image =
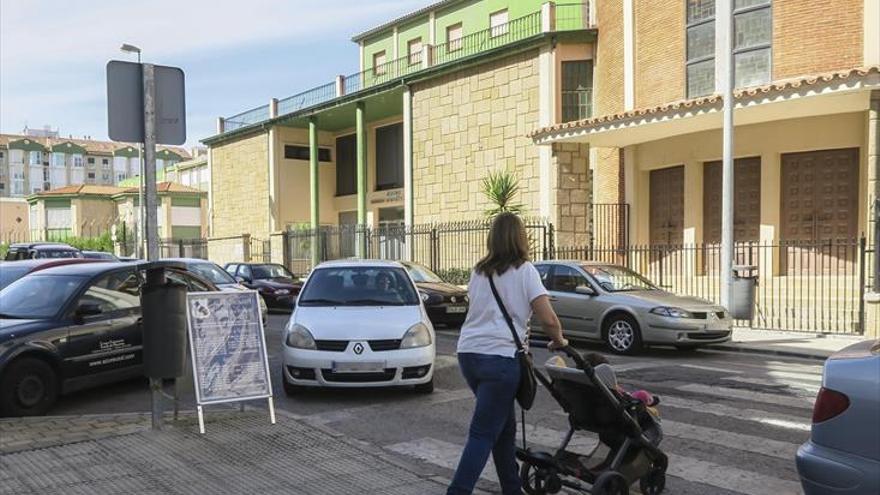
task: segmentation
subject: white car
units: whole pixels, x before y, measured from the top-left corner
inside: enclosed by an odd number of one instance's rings
[[[285,330],[283,352],[283,380],[285,392],[291,395],[310,387],[377,387],[411,385],[419,392],[432,393],[435,352],[435,334],[415,286],[404,267],[397,262],[368,260],[345,260],[322,263],[311,272],[301,292]]]

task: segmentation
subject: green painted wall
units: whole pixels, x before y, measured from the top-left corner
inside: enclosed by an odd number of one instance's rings
[[[489,28],[489,15],[500,10],[507,9],[509,21],[541,10],[541,5],[547,0],[472,0],[457,4],[435,12],[436,37],[435,44],[441,44],[446,42],[446,27],[462,22],[464,36]],[[398,27],[399,39],[399,56],[405,56],[407,41],[420,35],[426,45],[429,41],[429,15],[413,20],[409,20]],[[373,54],[384,49],[388,55],[387,60],[392,60],[393,28],[389,28],[364,40],[364,68],[372,67]]]
[[[189,197],[177,196],[171,198],[171,205],[179,207],[200,207],[201,197]]]
[[[71,204],[71,199],[58,199],[52,198],[54,199],[44,199],[44,208],[70,208]]]
[[[74,143],[65,142],[63,143],[59,143],[52,146],[51,151],[56,152],[70,154],[80,154],[84,155],[88,153],[85,148]]]
[[[39,151],[48,152],[47,148],[41,144],[31,139],[19,139],[21,140],[11,141],[8,144],[8,149],[12,150],[13,149],[17,150],[30,151]]]
[[[171,229],[172,239],[176,240],[197,239],[201,239],[201,227],[197,226],[172,226]]]
[[[120,156],[130,158],[134,158],[138,157],[138,149],[135,147],[126,147],[122,148],[114,150],[114,156]]]

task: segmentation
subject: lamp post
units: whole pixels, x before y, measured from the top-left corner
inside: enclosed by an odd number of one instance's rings
[[[723,56],[723,75],[722,86],[723,108],[722,157],[722,215],[720,256],[721,260],[720,274],[721,278],[720,288],[721,304],[730,311],[732,300],[732,291],[734,255],[734,163],[733,155],[734,139],[734,111],[733,92],[735,84],[735,65],[733,53],[734,43],[734,27],[733,8],[734,0],[721,0],[718,5],[722,15],[718,17],[723,21],[722,30],[721,52]]]
[[[144,225],[143,205],[144,201],[143,193],[144,189],[144,179],[143,148],[142,143],[138,143],[138,175],[139,179],[138,196],[137,221],[136,236],[136,257],[141,259],[144,257],[143,248],[145,233],[143,229]],[[121,45],[120,50],[127,53],[136,53],[138,65],[141,63],[141,48],[125,43]]]

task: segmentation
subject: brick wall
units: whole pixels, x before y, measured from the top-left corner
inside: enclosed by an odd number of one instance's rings
[[[624,84],[623,59],[623,26],[622,17],[623,11],[622,0],[601,0],[596,3],[596,11],[597,23],[600,27],[600,34],[597,40],[597,48],[595,64],[596,77],[594,81],[594,117],[622,111],[624,106],[623,88]]]
[[[524,204],[527,215],[538,215],[540,211],[538,149],[525,134],[538,127],[538,51],[533,50],[470,68],[415,85],[413,89],[413,145],[414,223],[468,220],[482,217],[489,204],[481,191],[481,181],[488,172],[506,168],[518,172],[521,189],[516,202]]]
[[[219,145],[213,149],[211,186],[212,196],[213,237],[223,237],[248,233],[255,237],[264,239],[268,233],[269,198],[268,183],[268,142],[266,134],[262,133]]]
[[[594,201],[597,203],[616,203],[623,202],[622,186],[623,181],[621,172],[620,155],[620,148],[596,148],[596,156],[595,171],[593,176],[595,195]]]
[[[834,2],[809,0],[773,1],[773,79],[780,79],[859,66],[862,64],[863,46],[863,19],[862,15],[864,0],[834,0]]]
[[[635,33],[634,48],[634,62],[635,108],[654,106],[667,102],[685,98],[685,0],[634,0],[634,29]]]

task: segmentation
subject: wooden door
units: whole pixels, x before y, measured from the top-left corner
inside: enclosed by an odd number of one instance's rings
[[[760,235],[761,166],[760,157],[752,157],[734,160],[734,240],[739,242],[759,240]],[[722,165],[720,161],[706,163],[704,168],[703,215],[703,240],[708,243],[719,243],[721,239],[722,195]]]
[[[649,208],[650,228],[649,235],[651,245],[678,245],[683,242],[684,220],[684,165],[669,168],[650,171],[650,189]]]
[[[783,256],[786,272],[825,272],[838,269],[841,263],[851,263],[855,261],[854,240],[857,236],[858,222],[858,148],[782,154],[782,189],[781,204]]]

